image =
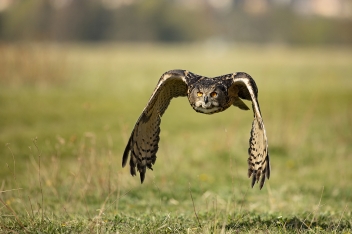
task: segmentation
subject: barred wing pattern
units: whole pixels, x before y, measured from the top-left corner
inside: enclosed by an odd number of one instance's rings
[[[122,161],[122,166],[125,166],[129,157],[130,172],[132,176],[136,176],[136,167],[140,175],[141,184],[145,178],[146,168],[151,169],[156,160],[156,155],[158,148],[161,118],[173,98],[187,95],[191,105],[196,111],[206,114],[216,113],[225,110],[232,105],[238,107],[244,111],[249,109],[241,99],[250,100],[252,103],[254,118],[250,135],[248,152],[249,156],[248,161],[248,175],[252,180],[251,184],[253,188],[255,183],[260,181],[259,187],[262,188],[265,182],[270,176],[270,166],[267,137],[258,101],[258,89],[252,77],[246,73],[241,72],[229,74],[213,78],[209,78],[195,74],[185,70],[171,70],[162,75],[155,89],[141,115],[135,125],[125,149]],[[203,95],[199,90],[199,86],[207,88],[215,86],[222,89],[226,96],[225,101],[216,105],[220,108],[211,113],[206,109],[202,112],[194,107],[195,103],[191,95],[195,93]],[[195,88],[199,92],[192,92]]]
[[[254,118],[250,135],[248,152],[249,156],[248,161],[248,178],[252,177],[251,187],[253,187],[255,183],[260,181],[260,190],[263,186],[266,178],[269,179],[270,177],[270,165],[268,149],[268,145],[266,133],[262,117],[258,100],[258,90],[256,85],[253,79],[248,74],[239,72],[233,74],[225,75],[223,79],[232,80],[232,84],[228,91],[236,92],[240,98],[252,101],[252,105],[254,116]]]
[[[183,96],[187,96],[188,86],[200,79],[201,77],[190,72],[182,70],[172,70],[163,74],[160,79],[152,95],[138,120],[137,121],[129,139],[123,155],[122,166],[124,167],[127,162],[129,154],[130,156],[130,172],[132,176],[136,176],[136,167],[140,174],[141,183],[143,183],[147,167],[152,170],[152,166],[156,160],[156,154],[158,150],[161,117],[167,108],[172,98]]]

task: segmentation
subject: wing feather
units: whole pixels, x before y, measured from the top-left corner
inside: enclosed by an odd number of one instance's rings
[[[241,99],[251,100],[254,114],[254,119],[252,123],[252,127],[250,135],[248,152],[249,156],[248,161],[248,178],[252,177],[251,187],[253,187],[255,183],[260,181],[259,187],[262,188],[265,182],[265,178],[270,179],[270,164],[268,148],[268,143],[265,129],[262,117],[258,100],[258,90],[254,80],[253,80],[251,76],[242,72],[232,74],[225,79],[232,79],[231,89],[236,90],[238,97],[243,98]]]
[[[158,148],[161,118],[168,106],[172,98],[183,96],[187,96],[188,86],[194,83],[202,77],[185,70],[171,70],[162,75],[155,89],[141,115],[135,125],[125,149],[123,156],[122,163],[123,168],[126,164],[129,156],[130,156],[130,172],[132,176],[136,176],[136,167],[140,175],[141,184],[144,180],[147,167],[152,170],[152,166],[156,160],[156,155]]]

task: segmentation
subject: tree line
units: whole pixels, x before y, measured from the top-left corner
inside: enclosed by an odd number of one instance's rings
[[[273,43],[277,42],[292,44],[352,44],[352,19],[334,19],[315,16],[299,16],[286,7],[273,7],[263,14],[254,15],[247,13],[240,8],[218,9],[207,6],[195,8],[189,8],[170,0],[140,0],[133,3],[110,8],[103,4],[103,0],[66,0],[67,4],[60,6],[53,5],[54,0],[27,0],[25,1],[18,1],[5,10],[0,12],[0,41],[18,41],[22,40],[43,41],[56,41],[60,42],[73,41],[138,41],[161,42],[189,42],[206,40],[210,38],[218,38],[223,40],[239,42]]]

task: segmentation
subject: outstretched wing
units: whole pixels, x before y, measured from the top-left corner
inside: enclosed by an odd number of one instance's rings
[[[136,176],[136,167],[140,174],[141,183],[143,183],[147,167],[151,169],[156,160],[156,154],[158,150],[161,117],[167,108],[172,98],[183,96],[187,96],[188,86],[194,83],[202,77],[184,70],[171,70],[162,75],[154,91],[142,113],[135,125],[125,149],[123,156],[122,163],[123,168],[126,164],[130,154],[130,172],[132,176]]]
[[[229,92],[230,96],[230,92],[237,97],[247,100],[252,101],[252,106],[254,114],[254,119],[252,124],[251,135],[249,141],[249,147],[248,152],[249,156],[248,161],[248,175],[249,179],[252,175],[252,181],[251,185],[254,186],[254,184],[260,180],[260,190],[263,186],[266,178],[269,179],[270,175],[270,165],[268,149],[268,145],[266,133],[260,109],[258,99],[258,90],[255,82],[250,75],[242,72],[226,75],[226,79],[231,81]]]

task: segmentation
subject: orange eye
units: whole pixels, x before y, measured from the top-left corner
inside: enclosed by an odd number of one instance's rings
[[[197,92],[197,96],[199,97],[203,96],[203,93],[201,92]]]
[[[216,92],[212,92],[211,94],[210,92],[210,96],[214,98],[215,96],[216,98],[217,94]]]

